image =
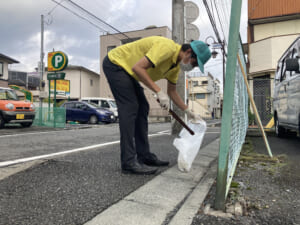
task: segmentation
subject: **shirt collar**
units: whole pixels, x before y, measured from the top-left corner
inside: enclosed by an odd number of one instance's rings
[[[176,64],[177,66],[177,61],[179,53],[181,49],[181,45],[180,45],[176,43],[175,42],[176,46],[176,52],[173,57],[172,60],[173,64]]]

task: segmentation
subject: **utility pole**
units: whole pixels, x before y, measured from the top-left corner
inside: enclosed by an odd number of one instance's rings
[[[38,71],[40,75],[39,95],[39,122],[41,125],[42,121],[42,105],[43,99],[41,93],[43,88],[42,87],[43,78],[44,66],[44,61],[43,63],[44,55],[44,15],[41,15],[41,42],[40,57],[40,61],[38,65]]]
[[[184,42],[184,0],[172,0],[172,38],[175,42],[179,44],[183,44]],[[177,91],[181,98],[184,99],[185,95],[185,76],[183,71],[180,71],[179,76],[176,87],[177,87]],[[172,134],[177,134],[179,133],[181,129],[181,125],[176,121],[175,120],[172,124]],[[183,111],[176,106],[175,106],[173,110],[178,115],[183,119],[184,115]]]

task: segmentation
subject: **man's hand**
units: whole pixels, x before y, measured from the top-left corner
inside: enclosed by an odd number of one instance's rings
[[[194,112],[194,111],[187,108],[187,109],[184,110],[185,114],[186,112],[189,118],[190,117],[193,121],[197,122],[195,121],[201,121],[202,119],[200,115]]]
[[[170,103],[169,98],[165,93],[160,90],[161,91],[157,92],[157,100],[158,100],[161,107],[166,110],[169,110],[170,105],[169,105]]]

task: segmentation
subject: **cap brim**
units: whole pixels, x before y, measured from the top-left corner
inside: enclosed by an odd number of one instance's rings
[[[200,69],[203,74],[204,72],[204,66],[201,60],[197,57],[198,66]]]

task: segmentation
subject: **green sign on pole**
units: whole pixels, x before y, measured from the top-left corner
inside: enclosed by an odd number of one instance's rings
[[[48,73],[47,75],[47,79],[50,80],[61,80],[65,78],[65,73],[63,72],[59,72],[61,73]]]

